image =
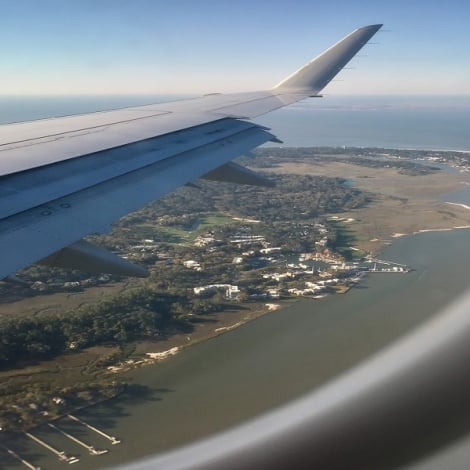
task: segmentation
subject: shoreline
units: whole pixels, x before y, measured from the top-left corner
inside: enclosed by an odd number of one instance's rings
[[[284,308],[294,302],[302,299],[292,299],[275,302],[253,302],[247,310],[240,309],[235,311],[227,312],[219,312],[210,316],[215,321],[212,325],[214,329],[209,328],[203,323],[197,323],[191,333],[180,333],[173,335],[166,339],[162,340],[146,340],[139,342],[136,346],[136,350],[133,355],[137,360],[147,355],[157,355],[153,362],[149,361],[142,365],[150,365],[165,359],[185,349],[201,342],[206,341],[234,330],[260,317]],[[168,352],[174,350],[174,354]]]
[[[163,342],[161,347],[158,346],[159,341],[153,344],[156,346],[154,352],[145,352],[146,355],[161,354],[156,360],[142,365],[151,365],[166,359],[180,352],[186,348],[234,330],[260,317],[278,310],[282,310],[293,303],[306,299],[311,299],[318,300],[331,297],[337,295],[342,295],[346,294],[356,287],[361,285],[362,279],[358,281],[350,284],[338,291],[332,293],[313,296],[301,296],[292,298],[274,303],[258,303],[259,307],[253,316],[243,318],[235,323],[225,326],[215,328],[212,334],[206,331],[203,335],[192,334],[196,337],[184,343],[184,337],[189,336],[184,334],[178,334],[173,336],[164,342],[166,346],[163,350]],[[391,235],[391,238],[397,238],[409,237],[427,233],[440,232],[452,232],[458,230],[470,230],[470,225],[445,228],[423,229],[409,233],[396,233]],[[377,250],[374,255],[380,254],[384,249],[389,247],[390,243],[385,240],[380,240],[380,245],[376,247]],[[223,312],[217,315],[224,316]],[[267,307],[271,305],[274,307]]]
[[[132,373],[144,367],[155,365],[172,357],[190,347],[234,330],[264,315],[274,312],[302,299],[295,298],[274,303],[257,303],[253,302],[250,309],[216,313],[211,316],[217,316],[216,325],[225,324],[210,331],[196,326],[190,337],[187,333],[179,333],[162,340],[144,340],[136,343],[136,351],[123,361],[103,368],[102,372],[109,378],[114,376],[119,381],[124,381],[115,394],[94,400],[89,403],[67,409],[59,415],[51,416],[51,420],[46,420],[42,423],[27,424],[22,430],[11,430],[7,432],[12,435],[19,435],[36,429],[47,423],[53,423],[62,419],[68,415],[117,398],[125,392],[125,388],[133,381]],[[234,322],[238,317],[238,321]]]
[[[297,172],[302,171],[332,175],[348,170],[356,186],[375,194],[373,201],[365,207],[333,215],[337,217],[345,217],[352,222],[347,224],[349,230],[354,233],[355,240],[350,244],[375,257],[391,244],[397,238],[431,232],[440,232],[470,229],[470,206],[462,203],[446,202],[436,199],[457,185],[460,178],[452,175],[408,176],[398,175],[391,169],[372,169],[344,163],[333,163],[320,166],[297,164]],[[284,309],[294,303],[311,297],[307,296],[299,296],[280,301],[252,301],[238,304],[235,310],[227,310],[197,318],[192,332],[175,334],[168,337],[134,342],[135,350],[116,364],[102,368],[103,373],[110,377],[119,377],[127,381],[126,374],[132,381],[133,371],[148,365],[154,365],[171,357],[189,347],[239,328],[249,322],[277,310]],[[359,281],[336,294],[346,293],[363,282]],[[291,166],[281,165],[280,171],[296,173]],[[361,175],[369,175],[365,180]],[[33,377],[36,372],[29,371]],[[452,210],[452,217],[448,216]],[[92,404],[83,406],[88,408]]]
[[[378,170],[344,163],[332,163],[318,168],[317,166],[301,164],[300,169],[318,173],[333,173],[343,172],[346,165],[354,170],[353,177],[358,188],[367,184],[366,190],[371,190],[370,185],[381,186],[384,180],[395,191],[391,193],[385,185],[382,190],[387,196],[379,193],[372,203],[363,208],[350,210],[346,213],[335,214],[336,218],[345,216],[351,220],[347,227],[355,234],[356,239],[353,246],[375,256],[392,243],[394,239],[421,233],[458,230],[470,227],[470,220],[467,205],[462,203],[451,203],[434,200],[440,193],[460,184],[455,176],[449,175],[423,176],[415,177],[396,175],[393,170],[385,169]],[[162,353],[176,347],[180,350],[232,330],[272,311],[264,302],[253,301],[245,305],[241,304],[237,310],[216,313],[202,318],[202,322],[194,324],[194,331],[188,334],[181,332],[163,339],[137,341],[135,351],[127,358],[140,365],[147,353]],[[451,204],[458,216],[450,220],[437,216],[444,205]],[[433,209],[436,214],[415,226],[416,211],[420,212],[427,208],[430,213]],[[405,204],[395,196],[394,192],[409,188],[403,182],[409,183],[413,190],[410,195],[404,192],[404,197],[411,196]],[[282,308],[304,297],[301,296],[280,302],[276,309]],[[295,173],[294,168],[282,166],[281,171]],[[420,197],[423,201],[416,207],[415,196]],[[410,210],[414,210],[411,217],[405,217]],[[420,192],[423,186],[425,190],[424,199]],[[365,174],[371,176],[365,179],[360,176]],[[434,183],[436,179],[441,182],[435,187]],[[394,175],[398,183],[394,188]],[[375,233],[369,228],[374,224]],[[300,167],[297,163],[297,173]]]
[[[267,316],[259,325],[254,324],[233,332],[234,340],[228,334],[226,339],[216,341],[214,345],[204,345],[201,351],[186,351],[184,356],[150,369],[144,369],[131,373],[136,384],[142,384],[156,391],[168,386],[170,393],[166,394],[160,392],[153,397],[164,401],[144,400],[137,404],[122,397],[104,407],[120,406],[112,416],[115,422],[107,422],[104,427],[123,440],[121,454],[112,452],[108,458],[111,465],[123,459],[123,454],[129,455],[129,460],[180,445],[218,430],[222,419],[225,426],[263,411],[266,395],[270,407],[277,405],[278,388],[283,392],[281,403],[294,398],[307,388],[311,389],[329,378],[329,368],[344,367],[343,358],[353,356],[352,362],[361,357],[365,342],[379,332],[380,344],[418,320],[410,320],[406,312],[395,312],[393,303],[384,311],[376,305],[376,299],[382,303],[392,301],[398,292],[394,292],[393,286],[410,286],[406,278],[399,276],[389,280],[393,283],[387,289],[389,295],[384,300],[380,293],[360,289],[352,293],[352,305],[346,297],[339,307],[331,309],[322,301],[319,313],[322,323],[328,321],[333,338],[321,331],[318,337],[311,338],[312,329],[317,321],[311,310],[316,306],[310,301],[304,301],[305,306],[300,308],[293,305],[293,314],[299,315],[298,321],[289,314],[277,316],[272,323]],[[297,377],[301,385],[306,370],[313,369],[308,357],[319,358],[318,380],[310,378],[308,384],[299,386],[293,392],[288,392],[289,384],[282,388],[286,379],[282,372],[292,362],[292,377]],[[252,371],[257,381],[248,390],[245,384],[249,383],[244,371],[250,363],[250,358],[257,362],[256,352],[261,352],[261,360],[252,365],[263,371],[268,367],[269,376],[273,376],[275,383],[266,382],[264,372]],[[165,430],[164,435],[133,443],[133,437],[152,433],[156,422]],[[413,254],[413,247],[428,246],[424,239],[433,240],[434,236],[426,236],[421,243],[418,239],[408,245],[406,253]],[[360,309],[366,306],[369,313],[358,312],[361,322],[353,315],[341,314],[349,308]],[[290,340],[283,346],[292,351],[282,363],[285,351],[277,346],[277,353],[273,356],[278,340]],[[410,299],[408,306],[413,307],[414,286],[407,287],[403,300]],[[238,353],[236,343],[243,350],[244,356],[240,362],[232,362]],[[444,243],[451,234],[437,234],[440,241],[434,247]],[[269,337],[274,333],[275,340],[259,345],[265,335]],[[288,335],[284,335],[282,325],[294,325]],[[84,419],[97,414],[92,408],[83,414]],[[393,325],[401,319],[406,323],[395,331]],[[345,336],[348,340],[347,347],[338,347]],[[383,277],[376,277],[372,279],[383,286]],[[379,327],[378,314],[385,322],[385,327]],[[417,295],[422,296],[428,286],[422,286]],[[337,320],[346,322],[340,324],[341,330],[337,330]],[[274,373],[269,369],[271,361],[279,365],[272,365]],[[362,327],[362,321],[367,321],[368,328]],[[434,258],[432,250],[428,252],[429,258]],[[386,259],[394,259],[391,251]],[[220,400],[228,392],[228,400]],[[181,427],[187,434],[181,436]],[[427,307],[423,306],[422,312],[428,311]],[[323,372],[323,367],[328,367],[328,372]],[[326,361],[319,355],[326,354]],[[459,240],[467,238],[463,233]],[[102,413],[106,418],[111,416],[107,413]],[[349,342],[350,337],[358,339]],[[244,390],[247,395],[241,399]],[[215,384],[221,383],[220,390]],[[370,347],[375,347],[372,339]],[[204,425],[201,429],[201,418]],[[374,334],[369,334],[370,328]]]

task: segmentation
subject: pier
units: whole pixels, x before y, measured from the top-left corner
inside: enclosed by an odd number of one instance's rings
[[[117,439],[116,437],[112,436],[84,421],[75,416],[68,414],[67,417],[72,420],[79,423],[84,426],[107,439],[114,445],[121,443],[121,440]]]
[[[25,435],[34,441],[41,446],[45,448],[57,456],[60,461],[64,461],[71,464],[78,462],[80,460],[74,456],[68,456],[64,451],[60,451],[47,443],[41,439],[28,432],[25,432]]]
[[[396,262],[383,260],[376,258],[368,257],[365,263],[374,263],[373,267],[366,269],[367,272],[374,273],[407,273],[411,271],[411,270],[407,265]],[[377,265],[381,265],[380,267]]]
[[[83,447],[88,450],[91,455],[101,455],[107,453],[108,451],[107,449],[99,450],[100,449],[95,449],[93,446],[86,443],[82,441],[76,437],[68,433],[62,429],[55,425],[51,423],[48,423],[48,426],[62,434],[77,444]]]
[[[385,265],[392,266],[397,266],[405,268],[407,268],[408,267],[404,264],[399,263],[390,261],[383,260],[376,258],[368,258],[367,262],[373,262]]]
[[[1,449],[2,448],[9,454],[14,458],[25,465],[25,466],[31,470],[41,470],[41,468],[35,466],[23,458],[18,454],[14,451],[10,449],[2,444],[0,444]]]
[[[397,265],[397,263],[387,263],[388,266],[392,266],[393,267],[385,268],[379,268],[377,267],[377,263],[374,263],[374,267],[368,270],[368,272],[375,273],[408,273],[409,269],[404,265]]]

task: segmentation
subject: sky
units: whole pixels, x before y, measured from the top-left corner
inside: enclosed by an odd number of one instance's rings
[[[10,0],[0,0],[0,95],[95,94],[194,94],[268,89],[355,28],[369,24],[384,23],[383,29],[351,64],[351,69],[345,70],[324,90],[330,94],[470,94],[470,57],[468,49],[470,42],[470,2],[458,0],[392,0],[333,0],[325,1],[305,0]]]

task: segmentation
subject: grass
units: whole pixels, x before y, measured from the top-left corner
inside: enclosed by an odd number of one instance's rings
[[[229,216],[221,214],[215,214],[211,215],[205,216],[200,219],[200,223],[198,227],[198,231],[208,230],[209,229],[229,224],[233,224],[240,223],[239,221],[233,220],[233,218]]]
[[[184,229],[184,228],[173,226],[147,225],[139,225],[134,227],[135,232],[139,234],[142,238],[151,238],[157,241],[173,244],[184,245],[193,243],[195,238],[201,233],[219,227],[229,224],[241,223],[235,220],[231,217],[223,214],[215,213],[213,214],[205,215],[200,217],[197,224],[195,224],[196,228],[195,230]]]
[[[330,219],[330,223],[335,227],[337,237],[335,245],[335,249],[343,255],[346,260],[360,259],[364,256],[364,252],[361,250],[355,250],[351,249],[351,248],[357,240],[357,233],[351,229],[350,225],[337,221],[331,221]]]

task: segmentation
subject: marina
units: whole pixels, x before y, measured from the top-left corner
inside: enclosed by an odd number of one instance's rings
[[[42,447],[53,453],[60,461],[70,464],[76,463],[80,460],[76,457],[67,455],[64,451],[61,451],[29,432],[25,432],[25,435],[38,444]]]
[[[25,459],[23,458],[16,452],[1,444],[0,443],[0,448],[1,448],[15,459],[31,470],[41,470],[41,467],[34,466],[34,465]]]
[[[77,444],[83,447],[87,450],[89,451],[90,455],[102,455],[107,453],[109,451],[106,449],[98,449],[94,448],[94,446],[88,444],[82,441],[76,437],[65,431],[54,424],[48,422],[48,426],[62,434]]]
[[[72,426],[78,425],[85,428],[93,433],[90,437],[97,435],[109,441],[114,445],[121,443],[121,440],[84,420],[72,414],[68,414],[59,420],[53,423],[48,423],[44,426],[53,431],[48,436],[47,440],[55,443],[53,444],[37,436],[37,433],[25,431],[23,434],[27,441],[31,441],[46,451],[46,454],[53,455],[62,464],[75,464],[80,462],[80,454],[74,455],[68,453],[64,448],[64,441],[55,438],[59,434],[74,445],[86,449],[89,456],[94,456],[107,454],[109,450],[99,448],[92,443],[85,442],[82,438],[78,438],[75,434],[79,434],[79,427],[73,435],[69,428],[64,429],[67,420],[73,423]],[[31,470],[44,470],[44,467],[36,465],[29,460],[19,454],[18,450],[13,450],[11,447],[15,448],[16,438],[12,445],[8,445],[0,443],[0,451],[3,451],[19,463]],[[43,433],[45,428],[37,428],[38,432]],[[48,463],[47,469],[52,465]]]
[[[374,273],[407,273],[410,271],[407,267],[400,265],[399,266],[385,267],[379,268],[376,263],[374,263],[374,267],[368,270],[367,272]]]
[[[66,417],[73,421],[77,422],[98,434],[106,438],[107,439],[114,445],[121,443],[121,440],[117,439],[117,438],[108,434],[89,424],[75,416],[70,414],[69,413]]]
[[[51,430],[46,440],[35,433],[24,431],[23,436],[27,439],[25,444],[29,449],[30,445],[26,445],[27,441],[31,441],[46,451],[45,455],[41,454],[39,458],[44,458],[47,462],[47,468],[51,468],[52,464],[47,456],[52,454],[62,464],[76,464],[85,456],[78,453],[74,455],[63,449],[67,441],[70,441],[73,446],[78,446],[86,450],[88,455],[93,457],[107,454],[110,450],[98,448],[93,441],[93,435],[108,440],[113,445],[121,444],[121,440],[75,415],[69,414],[52,423],[48,423],[42,427],[36,429],[40,434],[45,433],[44,428]],[[21,456],[16,447],[15,440],[10,447],[10,443],[0,443],[0,452],[3,451],[25,467],[31,470],[43,470],[46,468],[33,463],[30,461],[35,459],[39,456],[32,450],[34,458]],[[80,428],[89,431],[89,437],[90,441],[85,441],[80,434],[81,432]],[[57,438],[60,434],[66,441],[63,441]]]

